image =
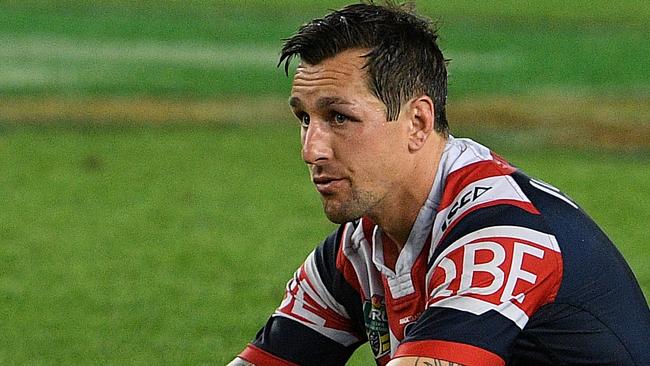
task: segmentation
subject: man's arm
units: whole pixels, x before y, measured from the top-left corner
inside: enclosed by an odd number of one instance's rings
[[[386,366],[464,366],[460,364],[438,359],[434,359],[425,357],[403,357],[392,360]]]
[[[238,357],[237,357],[226,366],[257,366],[244,360]]]

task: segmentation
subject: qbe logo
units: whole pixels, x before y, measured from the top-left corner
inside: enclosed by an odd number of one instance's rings
[[[481,230],[466,237],[453,244],[440,255],[430,273],[428,287],[429,295],[428,306],[436,306],[453,308],[478,314],[491,310],[496,310],[522,327],[535,310],[555,296],[562,271],[559,247],[552,236],[532,230],[519,227],[499,227]]]

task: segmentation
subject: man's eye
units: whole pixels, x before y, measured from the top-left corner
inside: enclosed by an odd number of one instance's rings
[[[310,118],[308,114],[304,114],[300,116],[300,121],[302,126],[305,127],[309,126],[310,122]]]
[[[349,118],[343,114],[337,113],[334,115],[334,122],[337,124],[342,124],[346,122]]]

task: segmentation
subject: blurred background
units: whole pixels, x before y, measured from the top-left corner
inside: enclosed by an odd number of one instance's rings
[[[71,0],[0,0],[0,335],[0,364],[132,364],[225,364],[244,347],[281,300],[285,283],[311,250],[335,227],[323,216],[319,201],[299,156],[298,127],[286,105],[291,78],[275,67],[281,42],[305,22],[347,4],[343,1]],[[640,1],[476,1],[418,1],[418,10],[436,21],[440,30],[440,45],[450,62],[448,115],[453,134],[482,142],[534,176],[560,187],[592,215],[625,255],[648,297],[650,290],[648,225],[650,221],[650,52],[650,2]],[[363,346],[349,364],[370,364],[369,351]]]

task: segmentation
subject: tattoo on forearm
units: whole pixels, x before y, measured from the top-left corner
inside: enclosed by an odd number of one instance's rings
[[[434,365],[428,362],[424,361],[420,361],[420,359],[419,357],[416,359],[415,366],[434,366]],[[438,362],[436,361],[435,361],[436,363]]]
[[[432,363],[428,361],[421,361],[419,357],[416,360],[416,361],[414,366],[463,366],[463,365],[451,362],[439,360],[433,360],[433,363]]]

